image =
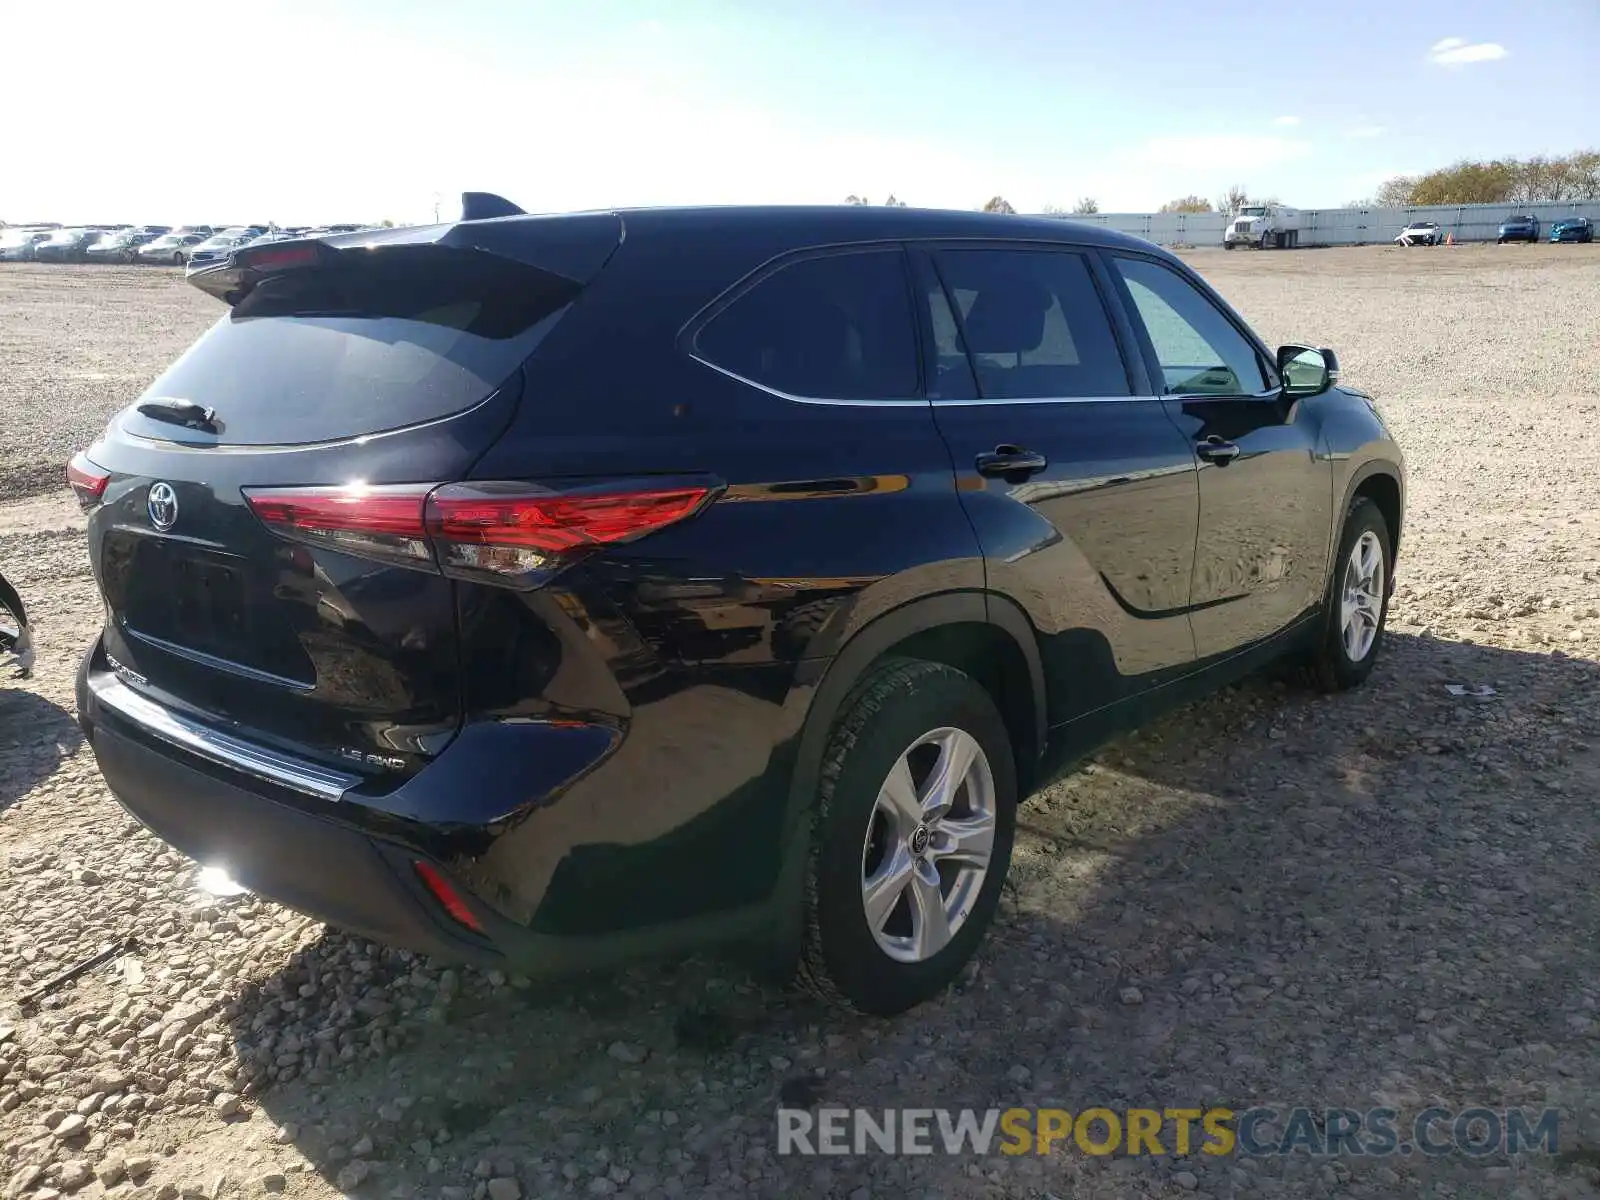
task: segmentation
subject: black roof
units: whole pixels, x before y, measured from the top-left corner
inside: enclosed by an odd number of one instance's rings
[[[720,206],[614,209],[630,234],[679,233],[737,234],[750,233],[778,234],[799,242],[891,238],[950,238],[1055,241],[1149,251],[1151,243],[1111,229],[1065,218],[1033,217],[970,211],[853,205],[810,206]]]

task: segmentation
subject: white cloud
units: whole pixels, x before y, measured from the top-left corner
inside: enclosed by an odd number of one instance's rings
[[[1380,137],[1387,133],[1387,127],[1381,125],[1372,124],[1353,127],[1345,130],[1345,136],[1364,139]]]
[[[1479,62],[1493,61],[1505,58],[1509,53],[1504,46],[1493,42],[1470,43],[1460,37],[1447,37],[1436,42],[1428,52],[1428,61],[1436,65],[1456,67]]]
[[[1301,125],[1301,117],[1290,115],[1276,117],[1271,123],[1275,127],[1284,128],[1295,127]]]

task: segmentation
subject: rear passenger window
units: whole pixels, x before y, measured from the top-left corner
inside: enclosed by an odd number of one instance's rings
[[[959,316],[963,339],[985,398],[1062,398],[1130,395],[1131,389],[1113,330],[1085,259],[1077,253],[1053,251],[947,250],[938,255],[939,269]],[[936,312],[934,323],[936,348],[941,357],[946,351],[947,334],[940,330]]]
[[[918,352],[903,255],[897,248],[803,259],[780,268],[731,303],[700,331],[695,342],[697,354],[712,364],[752,382],[798,397],[850,399],[918,399]]]

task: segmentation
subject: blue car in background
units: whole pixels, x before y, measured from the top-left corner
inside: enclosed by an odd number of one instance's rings
[[[1591,243],[1594,236],[1593,223],[1587,216],[1571,216],[1557,219],[1550,224],[1549,242],[1572,242]]]
[[[1539,236],[1538,223],[1531,215],[1516,215],[1507,219],[1499,228],[1496,244],[1503,244],[1509,241],[1518,241],[1537,242]]]

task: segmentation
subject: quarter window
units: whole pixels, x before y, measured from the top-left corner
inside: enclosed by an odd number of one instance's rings
[[[1061,398],[1129,395],[1131,390],[1115,336],[1085,258],[1072,252],[976,249],[943,251],[938,266],[959,316],[961,332],[983,395],[998,398]],[[957,347],[953,329],[942,329],[940,306],[933,309],[934,345],[941,361]]]
[[[1157,357],[1168,394],[1251,395],[1267,386],[1259,356],[1253,346],[1208,298],[1175,271],[1149,260],[1117,257],[1112,259],[1126,286]]]
[[[709,362],[753,382],[798,397],[853,399],[915,399],[919,397],[918,353],[903,254],[898,248],[812,257],[786,265],[760,281],[712,319],[696,336],[696,353]]]

